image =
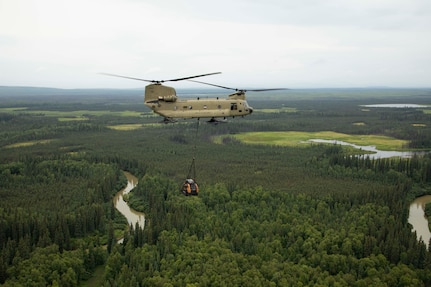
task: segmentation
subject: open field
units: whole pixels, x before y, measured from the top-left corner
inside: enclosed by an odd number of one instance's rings
[[[47,144],[53,141],[51,139],[47,139],[45,140],[38,140],[22,142],[19,142],[4,146],[4,148],[9,149],[7,148],[12,148],[29,147],[34,145],[43,144]]]
[[[271,108],[263,109],[259,109],[258,112],[267,113],[293,113],[297,111],[297,109],[296,108],[286,107],[283,106],[279,108]]]
[[[122,124],[118,125],[114,125],[108,126],[108,128],[116,130],[126,131],[131,130],[135,130],[141,128],[142,128],[143,125],[141,124]]]
[[[386,136],[372,135],[351,135],[329,131],[313,132],[297,132],[290,131],[286,132],[250,132],[237,134],[228,136],[248,144],[255,144],[274,145],[296,147],[306,145],[308,140],[316,139],[331,140],[336,140],[358,145],[363,146],[376,146],[377,149],[382,150],[394,151],[397,150],[405,150],[408,143],[408,140],[400,140]],[[222,135],[214,137],[214,142],[221,143],[226,136],[227,135]]]

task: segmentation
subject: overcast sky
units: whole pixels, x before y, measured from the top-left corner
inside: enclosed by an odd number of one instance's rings
[[[63,88],[137,88],[147,85],[143,82],[100,75],[101,72],[153,80],[163,80],[214,72],[223,73],[198,80],[236,88],[276,88],[359,87],[380,86],[403,87],[431,87],[431,0],[181,0],[0,0],[0,85],[13,86],[39,86]],[[175,87],[201,87],[194,83],[184,81],[170,84]]]

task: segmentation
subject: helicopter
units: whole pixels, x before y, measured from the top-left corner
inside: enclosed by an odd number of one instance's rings
[[[142,81],[151,82],[145,88],[144,104],[154,112],[164,117],[163,123],[169,123],[176,122],[176,119],[205,118],[210,118],[208,122],[217,124],[221,122],[226,122],[227,117],[245,116],[253,113],[253,108],[249,106],[245,98],[245,93],[247,90],[241,90],[199,81],[191,80],[192,79],[205,76],[220,74],[220,72],[211,73],[174,79],[166,80],[149,80],[113,74],[102,73],[102,74],[112,76]],[[179,99],[174,88],[163,85],[164,82],[175,81],[181,81],[188,80],[194,82],[226,89],[234,90],[235,92],[229,95],[226,99],[215,98],[199,99]],[[260,89],[256,90],[248,90],[249,91],[259,91],[280,90],[282,89]]]

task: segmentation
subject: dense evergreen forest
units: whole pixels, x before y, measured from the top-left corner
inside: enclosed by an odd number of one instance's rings
[[[410,201],[419,196],[431,193],[431,155],[427,153],[409,158],[374,159],[352,156],[352,150],[338,145],[308,144],[289,146],[249,145],[228,137],[221,143],[214,143],[213,136],[254,131],[330,131],[358,135],[384,135],[409,141],[407,150],[431,151],[431,90],[405,89],[304,90],[276,92],[265,95],[250,95],[247,102],[256,109],[249,117],[230,119],[227,124],[211,125],[202,120],[180,121],[174,124],[158,124],[161,118],[154,115],[142,103],[142,96],[136,91],[60,90],[0,88],[0,285],[6,286],[431,286],[431,246],[416,237],[407,221]],[[114,207],[112,197],[127,183],[123,171],[128,171],[139,178],[139,184],[128,197],[129,204],[146,214],[145,229],[131,225]],[[186,176],[194,157],[201,194],[187,197],[180,193],[180,187]],[[362,105],[390,103],[429,105],[424,108],[369,108]],[[183,91],[184,96],[193,96],[194,91]],[[430,204],[425,213],[430,216]]]

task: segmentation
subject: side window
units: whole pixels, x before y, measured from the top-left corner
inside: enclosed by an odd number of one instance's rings
[[[231,103],[231,110],[237,110],[238,109],[237,104],[238,103]]]

